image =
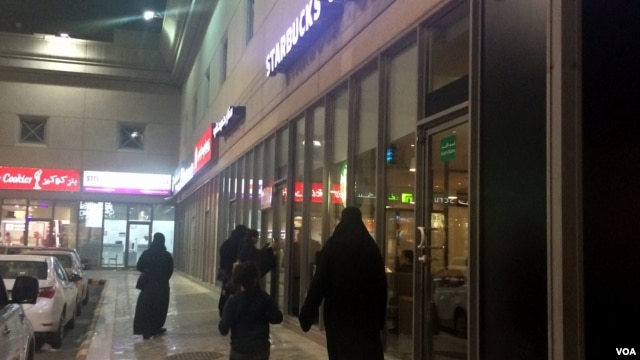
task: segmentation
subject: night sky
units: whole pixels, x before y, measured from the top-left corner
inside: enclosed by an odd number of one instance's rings
[[[0,0],[0,31],[30,34],[36,33],[53,34],[57,35],[62,32],[66,32],[73,38],[88,40],[113,41],[113,29],[122,29],[139,31],[160,32],[162,27],[162,19],[156,19],[146,23],[142,18],[142,11],[148,9],[163,12],[166,4],[166,0]]]

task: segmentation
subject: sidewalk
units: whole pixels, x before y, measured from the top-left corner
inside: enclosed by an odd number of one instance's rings
[[[105,280],[105,286],[91,329],[76,358],[90,360],[131,360],[135,359],[152,360],[168,359],[173,360],[192,360],[229,359],[229,336],[221,336],[217,328],[219,317],[217,306],[219,288],[201,284],[178,272],[174,273],[171,280],[171,299],[166,324],[167,334],[143,341],[142,336],[132,334],[132,327],[138,293],[134,286],[139,273],[134,270],[87,270],[86,275],[94,281]],[[327,360],[326,348],[295,331],[282,325],[271,325],[272,344],[270,360]]]

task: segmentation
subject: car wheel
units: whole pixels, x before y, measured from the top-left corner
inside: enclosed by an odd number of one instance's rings
[[[60,319],[59,324],[57,331],[52,334],[50,341],[50,345],[54,348],[60,348],[62,345],[62,340],[64,336],[64,324],[65,314],[64,311]]]
[[[77,301],[76,305],[76,309],[75,313],[78,317],[79,316],[82,314],[82,307],[81,302],[83,301]]]
[[[82,305],[87,305],[89,301],[89,292],[88,288],[85,288],[85,294],[84,298],[82,302]]]
[[[71,318],[68,322],[65,327],[67,329],[73,329],[75,327],[76,313],[74,312]]]
[[[33,338],[32,337],[29,341],[28,347],[26,355],[26,360],[34,360],[35,358],[36,348],[35,339]]]
[[[454,319],[454,332],[456,336],[465,339],[467,338],[467,318],[466,314],[463,310],[459,309],[455,312]]]

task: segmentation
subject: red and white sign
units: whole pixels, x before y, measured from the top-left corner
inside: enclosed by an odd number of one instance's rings
[[[59,191],[76,192],[80,190],[80,172],[75,170],[57,169],[35,168],[0,167],[0,189],[23,190],[50,191]]]
[[[321,203],[323,200],[323,190],[322,183],[312,183],[311,186],[311,203]],[[331,194],[331,203],[337,204],[342,202],[340,194],[340,186],[337,184],[333,184]],[[296,182],[295,185],[294,202],[302,202],[303,198],[303,182]],[[286,199],[286,192],[283,193]]]
[[[211,160],[212,154],[212,132],[210,126],[203,134],[194,147],[193,172],[194,174],[198,172],[205,164]]]

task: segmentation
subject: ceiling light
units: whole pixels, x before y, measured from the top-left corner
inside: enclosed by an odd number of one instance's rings
[[[146,20],[150,20],[154,18],[155,17],[155,13],[152,11],[144,11],[143,16],[144,19]]]
[[[143,12],[143,16],[144,20],[148,21],[153,19],[156,18],[163,18],[163,16],[160,12],[156,12],[151,10],[147,10]]]

